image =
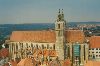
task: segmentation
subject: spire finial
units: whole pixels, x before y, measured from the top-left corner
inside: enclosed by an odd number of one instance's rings
[[[59,10],[59,15],[60,13],[60,8]]]
[[[62,10],[62,15],[63,13],[63,8]]]

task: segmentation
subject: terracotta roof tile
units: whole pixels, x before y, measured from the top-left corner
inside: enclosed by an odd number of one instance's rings
[[[56,36],[55,31],[13,31],[11,37],[10,36],[10,41],[16,41],[21,42],[25,41],[32,42],[48,42],[49,43],[56,42]],[[83,32],[80,30],[68,30],[66,31],[65,32],[65,38],[67,42],[72,42],[70,43],[76,42],[83,43],[84,41],[84,37],[85,37]]]
[[[90,48],[100,48],[100,36],[93,36],[91,37],[90,38]]]
[[[0,56],[3,57],[8,57],[9,53],[9,50],[6,48],[2,48],[0,51]]]
[[[30,58],[24,58],[26,59],[22,59],[17,65],[18,66],[35,66],[35,62],[31,61],[33,60]],[[31,63],[33,62],[33,64]]]
[[[66,59],[65,61],[64,59],[64,62],[62,66],[67,66],[65,65],[70,66],[71,66],[71,64],[70,59]]]
[[[55,50],[49,50],[45,49],[45,51],[44,49],[42,54],[42,50],[36,50],[36,51],[33,55],[35,58],[38,54],[38,56],[44,55],[46,58],[48,55],[53,57],[57,56],[57,54]]]
[[[55,42],[55,37],[56,39],[55,34],[55,32],[53,31],[15,31],[13,32],[12,33],[12,34],[10,38],[11,41],[16,41],[21,42],[25,41],[34,42]]]
[[[83,31],[79,30],[67,30],[65,36],[67,42],[72,43],[76,42],[83,43],[85,39],[85,35],[84,35]]]

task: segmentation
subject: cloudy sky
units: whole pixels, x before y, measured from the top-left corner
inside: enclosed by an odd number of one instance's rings
[[[51,23],[55,22],[57,14],[58,14],[58,10],[60,9],[64,9],[65,19],[69,22],[76,22],[91,21],[100,21],[100,0],[0,0],[0,24],[5,24],[12,23],[10,24],[17,23],[42,23],[42,22],[46,23],[50,22],[48,23],[52,22]]]

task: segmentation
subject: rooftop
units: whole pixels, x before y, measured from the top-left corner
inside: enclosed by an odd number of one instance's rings
[[[100,36],[93,36],[91,37],[90,38],[90,48],[100,48]]]
[[[45,31],[13,31],[11,36],[10,37],[10,41],[21,42],[39,42],[37,43],[42,42],[52,43],[56,42],[56,35],[55,31],[51,30],[49,31],[43,30]],[[65,40],[70,43],[76,42],[83,43],[84,41],[85,36],[84,35],[83,31],[79,30],[66,30],[65,33]]]

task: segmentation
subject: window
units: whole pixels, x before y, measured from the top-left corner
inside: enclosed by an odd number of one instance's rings
[[[90,47],[89,50],[91,50]]]
[[[53,49],[55,49],[55,43],[53,46]]]
[[[36,48],[38,49],[38,44],[36,44]]]
[[[58,29],[60,29],[60,24],[58,24]]]
[[[44,49],[44,45],[42,43],[42,49]]]
[[[93,51],[92,53],[94,53]]]
[[[47,49],[49,49],[49,44],[47,44]]]
[[[98,50],[98,48],[95,49]]]
[[[18,44],[16,44],[16,50],[18,50]]]
[[[96,53],[98,53],[97,51]]]
[[[92,50],[94,50],[93,47]]]
[[[31,42],[31,47],[33,47],[33,44]]]
[[[98,55],[95,56],[98,57]]]

